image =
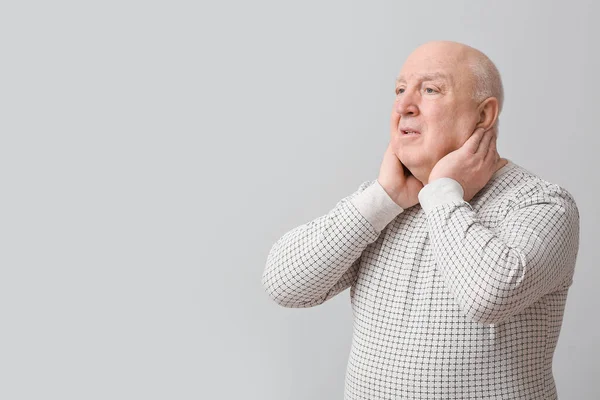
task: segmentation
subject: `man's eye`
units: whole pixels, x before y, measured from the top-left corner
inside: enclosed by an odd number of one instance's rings
[[[432,94],[438,92],[435,89],[431,88],[427,88],[425,89],[428,94]]]
[[[396,94],[399,94],[404,92],[404,88],[400,88],[396,89]]]

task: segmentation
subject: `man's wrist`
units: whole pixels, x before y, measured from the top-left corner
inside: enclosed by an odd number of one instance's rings
[[[447,177],[442,177],[434,180],[424,186],[417,195],[422,208],[427,213],[437,206],[456,201],[464,201],[464,190],[459,182],[454,179]]]
[[[395,200],[398,196],[393,190],[389,189],[389,185],[386,184],[385,181],[381,181],[379,177],[378,179],[377,177],[376,182],[385,192],[392,201],[399,205]]]
[[[385,226],[404,210],[401,206],[396,203],[381,185],[377,179],[375,182],[351,200],[352,203],[363,216],[369,221],[376,231],[381,232]]]

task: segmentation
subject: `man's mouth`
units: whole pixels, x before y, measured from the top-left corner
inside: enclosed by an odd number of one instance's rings
[[[420,132],[411,129],[409,130],[402,130],[400,131],[403,136],[405,135],[408,136],[420,135]]]

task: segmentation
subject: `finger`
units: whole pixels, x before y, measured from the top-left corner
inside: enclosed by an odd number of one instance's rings
[[[488,152],[486,155],[486,161],[492,162],[494,163],[498,161],[500,157],[497,151],[497,135],[495,131],[493,133],[493,137],[490,143]],[[490,160],[491,157],[493,161]]]
[[[491,145],[488,157],[488,159],[484,162],[489,165],[493,168],[497,165],[500,160],[500,156],[495,145]]]
[[[485,158],[488,153],[489,148],[492,140],[494,136],[493,129],[488,129],[490,130],[485,131],[484,135],[482,139],[479,144],[477,151],[482,157],[483,158]]]
[[[477,151],[483,137],[483,135],[485,131],[483,128],[477,128],[474,132],[467,140],[463,146],[467,148],[467,149],[470,153],[475,154]]]

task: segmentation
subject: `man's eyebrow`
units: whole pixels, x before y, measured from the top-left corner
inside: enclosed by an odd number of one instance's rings
[[[428,81],[433,80],[440,79],[448,81],[450,80],[448,75],[447,75],[443,73],[439,72],[437,73],[432,73],[420,75],[419,78],[420,81]],[[405,83],[405,79],[401,76],[396,79],[396,83]]]

